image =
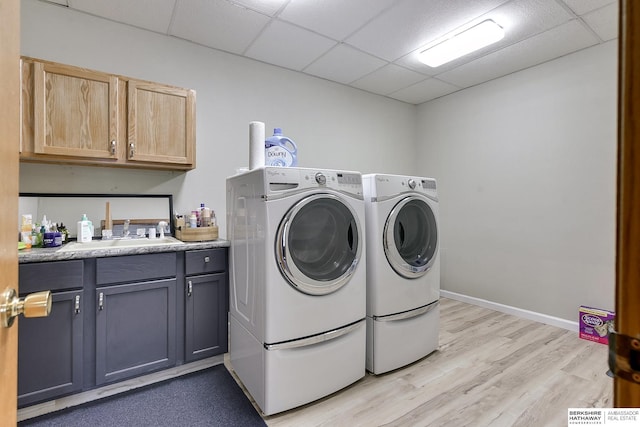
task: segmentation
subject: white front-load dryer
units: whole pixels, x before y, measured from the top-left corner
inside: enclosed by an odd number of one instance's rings
[[[440,263],[439,254],[438,199],[435,179],[418,177],[380,174],[363,175],[367,242],[367,342],[366,365],[368,371],[379,374],[405,366],[431,353],[438,348],[439,326]]]
[[[364,209],[361,174],[356,172],[298,168],[265,167],[227,178],[227,235],[230,242],[230,361],[234,370],[265,415],[281,412],[310,402],[332,393],[365,376],[366,324],[366,267]]]

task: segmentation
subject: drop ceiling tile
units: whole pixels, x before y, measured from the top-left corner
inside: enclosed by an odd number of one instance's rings
[[[618,3],[611,3],[611,4],[603,8],[594,11],[587,14],[582,17],[587,24],[595,31],[602,40],[608,41],[619,37],[619,15]]]
[[[512,39],[521,40],[535,34],[542,32],[573,19],[575,17],[570,13],[555,0],[514,0],[484,15],[479,21],[487,19],[491,19],[499,23],[505,28],[505,37],[512,37]]]
[[[396,63],[424,74],[433,76],[449,70],[503,48],[567,22],[575,17],[554,0],[513,0],[475,19],[464,27],[470,27],[489,18],[504,28],[506,34],[502,40],[494,44],[436,68],[432,68],[418,61],[418,54],[426,48],[423,46],[395,62]]]
[[[394,7],[379,15],[361,29],[345,40],[349,44],[359,49],[389,61],[393,61],[436,39],[504,3],[507,0],[406,0],[401,2],[397,2]]]
[[[438,75],[438,78],[461,87],[468,87],[521,70],[596,44],[599,42],[593,34],[585,28],[578,18],[565,24],[473,61],[446,72]]]
[[[325,37],[285,22],[274,20],[246,51],[245,55],[251,58],[298,71],[302,70],[314,60],[336,45],[336,42]]]
[[[343,44],[339,44],[303,70],[306,73],[341,83],[347,84],[364,76],[384,66],[386,62],[382,60],[365,53],[361,52]]]
[[[251,9],[268,15],[273,16],[280,10],[287,0],[230,0],[233,2],[240,5],[247,7]]]
[[[264,15],[240,6],[235,5],[224,0],[177,0],[175,15],[170,30],[170,34],[197,43],[214,48],[238,54],[242,53],[256,37],[268,22],[269,18]]]
[[[70,7],[84,12],[141,28],[161,33],[167,33],[173,12],[176,0],[141,0],[137,1],[123,0],[112,0],[107,2],[102,0],[67,0]]]
[[[566,4],[578,15],[580,16],[592,11],[603,7],[608,5],[612,3],[617,3],[617,0],[562,0]]]
[[[446,95],[454,92],[460,89],[460,88],[445,82],[443,82],[434,78],[428,78],[425,80],[392,93],[388,95],[389,97],[413,104],[418,104]]]
[[[416,83],[425,79],[426,76],[399,66],[393,64],[389,64],[375,71],[352,83],[351,86],[377,94],[386,95]]]
[[[314,31],[331,38],[340,41],[355,31],[378,14],[392,5],[395,0],[291,0],[280,14],[279,18]]]
[[[457,89],[457,85],[447,86],[445,80],[462,85],[471,85],[539,63],[598,42],[617,38],[617,0],[133,0],[39,0],[67,5],[72,9],[126,24],[174,36],[283,67],[346,83],[354,87],[409,102],[420,103]],[[416,54],[440,38],[485,20],[492,19],[504,26],[507,36],[500,42],[437,68],[431,68],[418,62]],[[558,26],[556,32],[544,33]]]

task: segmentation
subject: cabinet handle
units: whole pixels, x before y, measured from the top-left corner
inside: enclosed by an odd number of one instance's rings
[[[104,308],[104,295],[101,291],[99,294],[99,310],[103,310]]]
[[[192,286],[192,281],[190,280],[188,281],[187,292],[187,296],[190,297],[192,296],[193,287]]]
[[[116,140],[112,140],[111,143],[111,154],[114,155],[116,154]]]
[[[80,295],[76,295],[75,300],[75,314],[79,314],[80,312]]]
[[[133,158],[135,153],[135,145],[132,143],[130,143],[130,151],[129,158]]]
[[[205,256],[204,258],[204,262],[207,263],[211,262],[210,261],[210,257],[209,256]]]

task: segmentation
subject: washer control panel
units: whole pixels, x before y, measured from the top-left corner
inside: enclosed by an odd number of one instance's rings
[[[324,188],[330,189],[359,196],[363,195],[362,180],[362,176],[359,172],[347,171],[325,170],[305,168],[271,167],[266,167],[264,172],[267,182],[267,190],[280,193],[284,191],[298,191],[303,189]]]

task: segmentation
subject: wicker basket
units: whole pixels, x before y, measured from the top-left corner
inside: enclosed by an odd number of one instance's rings
[[[218,226],[211,226],[209,227],[188,228],[182,227],[176,227],[174,231],[175,237],[180,240],[185,241],[191,242],[198,241],[209,241],[218,239]]]
[[[201,241],[210,241],[218,239],[218,226],[200,227],[194,228],[186,227],[184,216],[176,216],[174,219],[174,234],[177,239],[190,242]]]

